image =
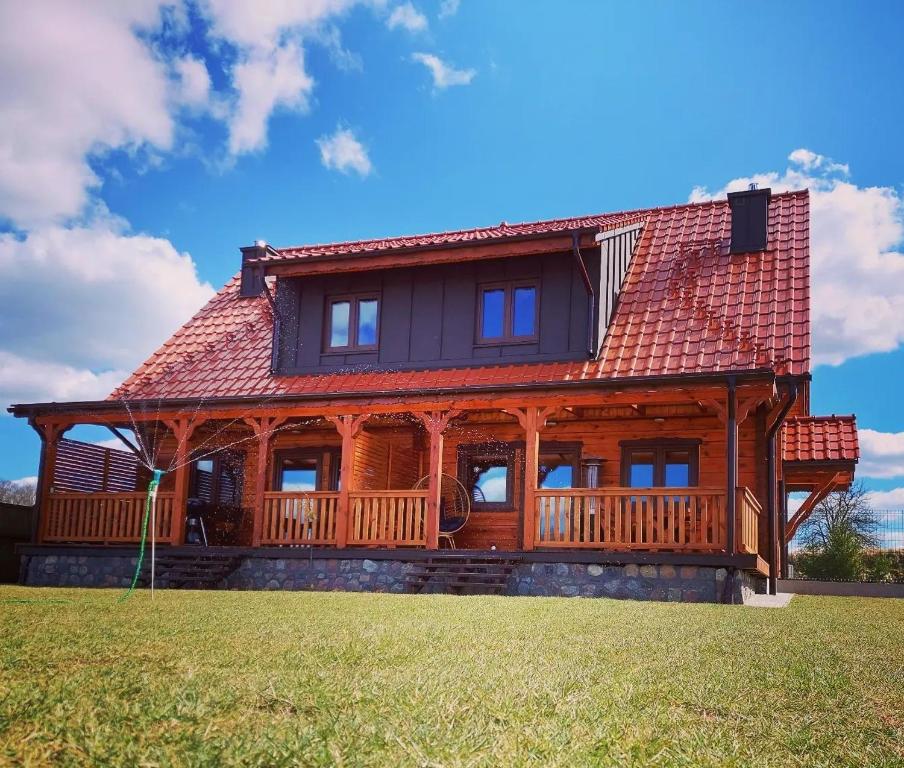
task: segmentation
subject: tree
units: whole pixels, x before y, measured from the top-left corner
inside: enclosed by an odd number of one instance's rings
[[[19,505],[30,506],[35,503],[36,489],[36,480],[17,481],[5,480],[0,479],[0,502]]]
[[[878,542],[876,533],[879,523],[869,503],[869,494],[859,481],[846,490],[833,493],[817,505],[809,517],[801,526],[799,534],[803,542],[803,548],[796,558],[798,567],[805,576],[812,578],[855,580],[863,577],[865,568],[864,556],[866,548],[875,546]]]

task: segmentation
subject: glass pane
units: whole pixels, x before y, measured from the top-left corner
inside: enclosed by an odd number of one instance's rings
[[[213,470],[213,459],[205,459],[203,460],[198,460],[196,463],[197,470],[200,472],[204,472],[211,473]]]
[[[508,499],[508,485],[509,481],[507,460],[501,458],[499,459],[475,460],[472,466],[473,480],[473,497],[475,501],[480,502],[502,503]]]
[[[690,458],[688,452],[684,451],[669,451],[666,453],[665,474],[664,482],[666,487],[689,487],[690,483]]]
[[[504,331],[504,292],[501,288],[483,291],[482,312],[482,337],[487,339],[502,338]]]
[[[536,289],[532,287],[519,287],[514,289],[514,303],[513,336],[531,336],[535,334],[536,300]]]
[[[350,304],[348,301],[341,301],[332,303],[331,310],[330,343],[330,347],[343,347],[348,346],[349,340],[349,326]]]
[[[538,477],[538,487],[546,489],[566,488],[570,488],[574,487],[573,467],[571,463],[567,463],[560,457],[545,457],[541,456]]]
[[[286,491],[316,491],[317,473],[317,465],[315,460],[311,459],[288,460],[284,463],[281,473],[281,490]]]
[[[378,303],[376,299],[368,299],[358,301],[358,329],[357,344],[363,346],[377,344],[377,309]]]
[[[650,487],[654,486],[654,479],[655,457],[653,452],[635,452],[630,455],[629,487]]]

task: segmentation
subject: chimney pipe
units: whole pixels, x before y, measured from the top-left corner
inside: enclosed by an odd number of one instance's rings
[[[241,248],[242,260],[240,297],[255,297],[260,295],[264,288],[264,269],[262,264],[247,263],[251,260],[262,258],[268,251],[268,245],[263,240],[257,240],[254,245]]]
[[[753,183],[747,191],[728,193],[728,200],[731,211],[731,236],[730,253],[747,253],[766,250],[767,245],[768,223],[768,208],[771,197],[771,188],[757,189]]]

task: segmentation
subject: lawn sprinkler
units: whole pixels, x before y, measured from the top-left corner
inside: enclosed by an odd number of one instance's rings
[[[130,585],[126,593],[120,598],[120,602],[131,596],[137,584],[144,558],[149,522],[151,531],[151,553],[150,584],[152,599],[154,595],[155,583],[155,558],[156,536],[156,502],[159,485],[165,470],[153,469],[151,479],[148,485],[145,503],[145,512],[143,518],[139,551],[134,574]]]

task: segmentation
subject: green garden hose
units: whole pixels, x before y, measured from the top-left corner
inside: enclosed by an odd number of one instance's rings
[[[154,469],[152,478],[148,485],[146,499],[138,557],[134,574],[130,585],[127,591],[119,598],[118,603],[128,599],[134,591],[138,581],[143,562],[145,551],[149,521],[152,508],[161,479],[165,470]]]

